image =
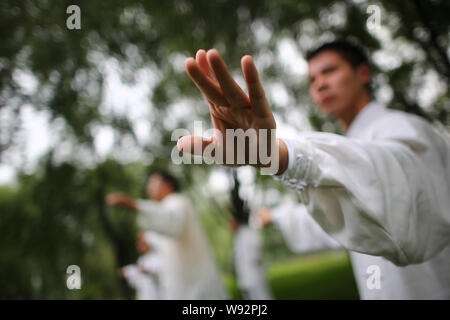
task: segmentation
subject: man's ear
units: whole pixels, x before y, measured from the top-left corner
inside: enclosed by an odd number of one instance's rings
[[[358,73],[361,80],[364,84],[364,85],[368,85],[366,84],[370,83],[372,74],[370,66],[367,64],[364,63],[358,66]]]

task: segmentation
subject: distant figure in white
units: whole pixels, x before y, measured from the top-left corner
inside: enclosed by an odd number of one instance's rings
[[[178,181],[170,174],[164,171],[158,171],[149,177],[147,188],[147,194],[151,200],[134,200],[122,193],[114,193],[107,196],[107,204],[123,207],[137,213],[137,222],[141,229],[154,231],[164,236],[163,240],[160,245],[161,268],[160,277],[161,299],[197,300],[210,299],[226,299],[227,295],[222,284],[219,270],[208,244],[207,238],[199,220],[193,209],[189,199],[177,192],[179,188]]]
[[[139,232],[137,237],[136,246],[137,250],[140,255],[135,265],[133,264],[127,265],[119,269],[119,275],[125,278],[127,282],[136,292],[136,300],[156,300],[160,299],[159,284],[159,273],[161,269],[161,260],[159,256],[157,239],[158,235],[150,232]]]
[[[234,232],[234,238],[233,249],[235,268],[238,284],[239,287],[245,300],[268,300],[273,298],[268,286],[263,263],[262,256],[263,241],[259,230],[235,218],[232,221],[232,228]]]

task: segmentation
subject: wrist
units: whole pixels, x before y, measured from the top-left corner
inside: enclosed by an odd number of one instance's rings
[[[288,149],[286,144],[283,140],[278,138],[277,141],[279,156],[279,169],[276,175],[280,175],[284,173],[287,169],[289,164]]]
[[[133,211],[136,212],[138,208],[137,207],[136,201],[132,200],[134,199],[129,199],[127,205],[128,208]]]
[[[268,164],[262,165],[258,161],[258,164],[252,166],[262,171],[269,169],[265,174],[276,175],[280,175],[288,169],[289,165],[289,156],[288,148],[285,142],[281,139],[277,139],[275,148],[277,148],[277,152],[273,155],[271,160]],[[273,172],[272,169],[276,169]]]

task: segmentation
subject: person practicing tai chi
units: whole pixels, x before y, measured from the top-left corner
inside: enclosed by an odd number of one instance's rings
[[[302,204],[286,200],[281,204],[273,208],[264,207],[257,209],[254,213],[255,219],[261,227],[266,227],[270,225],[274,225],[279,229],[288,248],[293,252],[299,254],[337,249],[342,249],[342,246],[322,229],[312,217],[308,213],[306,207]]]
[[[238,285],[242,293],[243,299],[248,300],[268,300],[273,299],[267,279],[262,256],[263,244],[263,240],[259,230],[251,226],[246,222],[239,221],[235,219],[232,222],[232,228],[234,233],[233,242],[233,256],[235,269]]]
[[[137,213],[137,221],[140,228],[146,230],[156,232],[163,236],[158,240],[161,263],[159,276],[161,293],[161,299],[191,300],[226,299],[227,295],[220,278],[220,273],[208,244],[206,235],[189,199],[177,192],[179,188],[178,180],[168,172],[160,170],[150,176],[147,187],[147,194],[151,200],[135,200],[122,193],[109,194],[106,199],[108,204],[125,208]]]
[[[237,84],[217,50],[199,50],[194,58],[186,59],[186,68],[190,77],[208,101],[213,126],[217,133],[211,138],[184,136],[179,139],[177,145],[181,152],[196,151],[195,144],[203,151],[211,145],[224,149],[216,155],[235,151],[227,150],[226,129],[256,129],[258,146],[270,151],[272,161],[271,166],[277,168],[274,178],[297,190],[309,216],[329,235],[342,246],[351,251],[351,259],[356,273],[365,273],[357,277],[362,299],[390,298],[407,299],[450,299],[450,275],[447,271],[450,261],[450,146],[426,120],[414,115],[389,109],[373,99],[371,91],[371,65],[363,49],[349,41],[338,40],[324,44],[307,54],[309,87],[310,96],[322,112],[337,117],[345,130],[345,136],[318,132],[302,132],[297,139],[285,139],[261,132],[277,128],[251,55],[244,56],[240,62],[248,91],[248,96]],[[381,285],[367,287],[364,279],[373,266],[379,269]],[[249,148],[244,147],[246,164],[263,169],[269,164],[258,158],[255,164],[250,162]],[[276,147],[270,148],[275,137]],[[214,160],[223,164],[222,158]],[[241,165],[237,162],[233,163],[227,165]]]

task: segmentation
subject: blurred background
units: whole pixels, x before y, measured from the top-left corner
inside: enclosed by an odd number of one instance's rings
[[[144,198],[147,177],[153,168],[166,168],[176,174],[201,217],[230,296],[240,298],[232,258],[232,235],[229,220],[239,201],[245,201],[253,209],[263,206],[275,206],[285,196],[296,198],[296,194],[271,178],[259,175],[251,168],[239,168],[235,180],[224,167],[203,165],[174,165],[169,159],[176,142],[171,140],[172,131],[178,128],[192,129],[195,120],[203,120],[203,130],[210,128],[208,106],[184,71],[184,60],[200,49],[218,48],[241,85],[240,58],[245,54],[253,55],[282,136],[294,136],[305,129],[341,133],[338,123],[319,114],[308,95],[304,53],[324,41],[351,36],[369,49],[375,68],[376,98],[394,108],[412,112],[428,119],[445,131],[450,125],[449,87],[450,83],[449,18],[450,4],[447,0],[347,1],[254,0],[174,1],[99,1],[1,0],[0,7],[0,299],[133,299],[134,292],[117,275],[117,267],[136,261],[135,237],[137,230],[134,217],[126,212],[106,206],[104,199],[108,192],[123,191],[137,198]],[[270,227],[263,230],[264,241],[263,256],[271,289],[276,299],[357,299],[358,295],[347,255],[344,251],[323,252],[299,256],[289,252],[277,228]],[[69,290],[66,285],[66,269],[71,264],[81,268],[82,290]],[[66,8],[75,3],[81,10],[80,29],[68,29]],[[237,179],[239,200],[231,195]]]

